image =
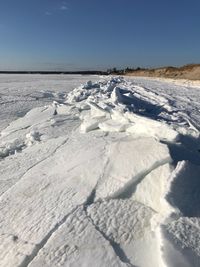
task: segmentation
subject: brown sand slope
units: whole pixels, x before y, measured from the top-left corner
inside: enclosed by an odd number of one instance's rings
[[[183,79],[200,80],[200,64],[189,64],[191,65],[186,65],[179,68],[173,67],[166,67],[154,69],[147,69],[135,70],[130,72],[126,72],[125,76],[126,75],[137,76],[156,77],[174,78],[177,79]]]

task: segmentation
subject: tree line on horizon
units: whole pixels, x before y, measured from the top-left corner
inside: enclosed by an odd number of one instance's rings
[[[123,74],[135,71],[144,70],[146,69],[144,68],[139,67],[135,68],[132,68],[128,67],[124,69],[118,69],[115,67],[113,68],[107,69],[107,73],[110,74]]]

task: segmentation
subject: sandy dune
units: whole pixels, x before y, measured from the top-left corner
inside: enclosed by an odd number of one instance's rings
[[[131,71],[132,72],[127,72],[126,75],[137,76],[156,77],[174,78],[179,79],[183,79],[200,80],[200,64],[189,64],[191,65],[186,65],[178,68],[174,67],[165,67],[153,69],[143,69]]]

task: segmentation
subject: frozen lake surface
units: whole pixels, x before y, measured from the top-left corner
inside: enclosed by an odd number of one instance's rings
[[[98,266],[161,267],[199,267],[200,255],[200,141],[199,135],[200,126],[200,83],[196,82],[159,79],[125,77],[66,75],[0,75],[0,252],[0,266],[5,267],[71,266],[76,267]]]

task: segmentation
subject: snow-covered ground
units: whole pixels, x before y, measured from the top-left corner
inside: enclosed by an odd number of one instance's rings
[[[90,80],[95,80],[98,78],[94,76],[72,75],[39,75],[35,74],[25,75],[14,75],[0,74],[0,118],[1,122],[0,126],[0,130],[7,126],[8,123],[17,118],[23,116],[32,108],[44,105],[50,103],[54,100],[61,101],[65,98],[66,94],[77,86]]]
[[[5,267],[25,266],[36,267],[68,266],[79,267],[96,266],[169,267],[200,267],[200,140],[199,136],[200,124],[200,84],[173,80],[159,79],[86,76],[52,75],[1,75],[0,80],[0,246],[0,266]]]

